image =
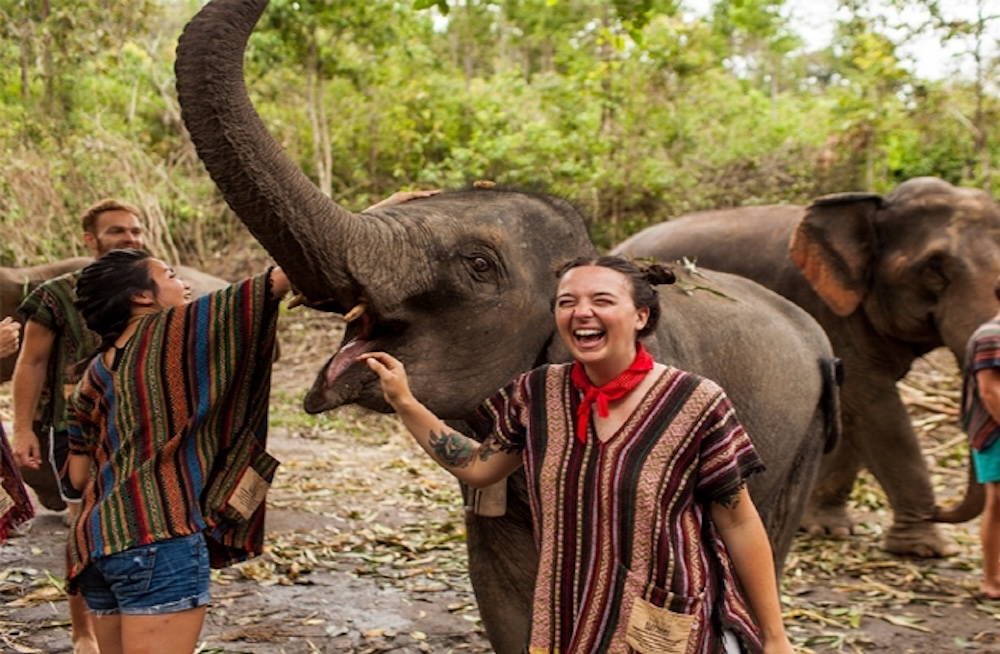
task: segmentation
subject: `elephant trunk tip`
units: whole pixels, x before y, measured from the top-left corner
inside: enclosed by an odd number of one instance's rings
[[[974,462],[970,456],[968,463],[965,494],[958,503],[947,507],[935,505],[930,520],[933,522],[954,524],[967,522],[979,516],[983,511],[985,504],[985,487],[977,480]]]
[[[967,522],[974,519],[980,515],[982,511],[982,505],[976,505],[967,501],[964,501],[956,505],[945,507],[935,505],[931,518],[932,522],[938,523],[957,524]]]

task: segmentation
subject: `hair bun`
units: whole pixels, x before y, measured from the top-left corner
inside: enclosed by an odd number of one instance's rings
[[[643,277],[652,285],[657,285],[672,284],[676,281],[676,277],[672,269],[665,266],[659,263],[651,263],[645,265],[642,269]]]

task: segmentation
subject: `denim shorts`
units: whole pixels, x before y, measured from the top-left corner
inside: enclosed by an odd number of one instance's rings
[[[90,610],[96,615],[159,615],[187,610],[208,604],[210,600],[209,586],[210,570],[208,551],[204,535],[200,532],[193,535],[176,538],[130,549],[94,560],[75,580]]]

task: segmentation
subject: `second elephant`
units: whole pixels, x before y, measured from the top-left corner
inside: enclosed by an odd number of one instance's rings
[[[893,522],[885,537],[885,548],[891,552],[928,557],[952,554],[956,549],[932,521],[957,521],[974,517],[982,505],[982,489],[970,478],[965,504],[951,512],[937,509],[929,473],[915,432],[896,386],[918,356],[945,345],[961,363],[971,331],[999,310],[992,290],[1000,274],[1000,206],[983,190],[959,188],[937,178],[916,178],[903,183],[888,195],[846,193],[823,197],[806,207],[788,206],[745,207],[692,214],[655,225],[629,238],[616,248],[615,253],[669,260],[687,257],[703,266],[744,275],[784,295],[813,315],[823,326],[844,366],[843,407],[844,441],[833,456],[826,457],[803,523],[810,531],[843,534],[853,529],[845,507],[859,470],[866,466],[885,490],[893,511]]]

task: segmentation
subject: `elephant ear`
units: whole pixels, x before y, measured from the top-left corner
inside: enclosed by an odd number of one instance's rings
[[[815,291],[838,316],[844,317],[854,312],[867,294],[869,282],[869,270],[877,255],[877,244],[874,222],[875,215],[886,206],[884,198],[877,194],[844,193],[825,196],[814,201],[809,205],[789,244],[790,256]]]

